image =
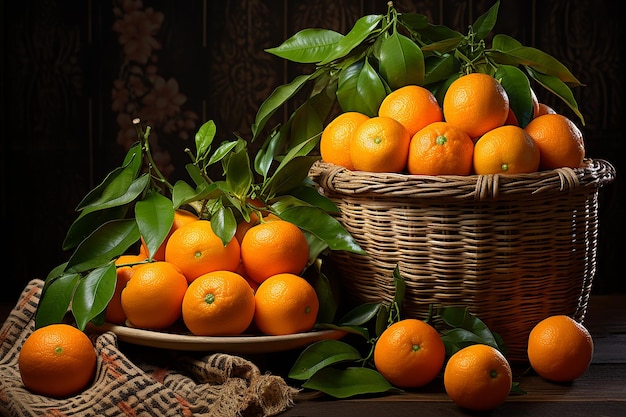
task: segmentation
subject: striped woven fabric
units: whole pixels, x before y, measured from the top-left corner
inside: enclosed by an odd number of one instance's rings
[[[20,349],[24,341],[34,328],[34,317],[44,281],[36,279],[28,283],[14,308],[0,330],[0,415],[8,416],[156,416],[269,416],[277,414],[292,406],[297,390],[287,385],[281,377],[269,374],[262,374],[256,365],[241,357],[219,353],[198,357],[183,353],[130,347],[122,352],[115,334],[111,332],[90,335],[98,355],[97,370],[93,383],[86,389],[75,396],[63,399],[55,399],[30,393],[22,383],[17,363]]]

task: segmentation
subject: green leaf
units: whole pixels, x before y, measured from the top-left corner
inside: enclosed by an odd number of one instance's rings
[[[301,228],[313,234],[328,244],[330,250],[342,250],[365,255],[366,253],[356,242],[350,233],[334,218],[331,215],[316,207],[306,207],[304,206],[291,208],[279,213],[280,217],[295,224]]]
[[[520,42],[513,38],[507,35],[501,34],[495,34],[492,40],[492,48],[499,51],[505,52],[514,49],[519,48],[524,46]]]
[[[148,252],[153,256],[167,237],[171,229],[174,218],[174,209],[171,201],[160,193],[151,191],[141,200],[136,203],[135,208],[135,217],[140,235],[142,236],[147,247]]]
[[[439,309],[439,313],[443,321],[452,328],[454,332],[458,332],[462,329],[466,330],[478,338],[483,343],[498,348],[498,345],[493,334],[485,324],[475,315],[469,312],[469,309],[465,307],[445,307]],[[465,338],[469,339],[470,335],[465,335]]]
[[[514,113],[520,127],[524,128],[534,116],[534,108],[532,100],[530,83],[525,73],[515,66],[503,65],[499,65],[495,73],[494,77],[501,82],[502,86],[505,90],[509,99],[510,107]]]
[[[482,15],[476,20],[472,26],[472,29],[475,35],[478,40],[482,40],[486,39],[489,34],[495,26],[497,20],[497,16],[500,2],[501,1],[497,0],[487,12]]]
[[[239,139],[234,141],[230,141],[221,143],[220,145],[211,156],[207,164],[208,165],[218,162],[228,155],[241,141]]]
[[[500,63],[502,59],[506,63],[515,62],[516,64],[530,67],[534,70],[544,74],[555,76],[565,83],[572,87],[581,86],[583,85],[562,63],[547,53],[533,47],[520,46],[509,49],[503,49],[515,45],[515,40],[505,39],[505,35],[499,35],[498,45],[501,49],[497,51],[493,50],[489,54]]]
[[[292,189],[289,197],[294,197],[300,201],[306,202],[310,205],[317,207],[329,213],[338,213],[339,210],[335,203],[327,197],[319,193],[319,191],[314,187],[312,181],[311,184],[304,183],[301,185]]]
[[[281,166],[269,179],[263,187],[263,191],[266,192],[269,198],[286,193],[294,188],[300,186],[305,179],[308,178],[308,174],[311,167],[319,158],[318,156],[299,156],[290,160],[286,164]]]
[[[374,30],[380,23],[384,16],[382,15],[367,15],[358,19],[355,24],[348,33],[337,42],[333,51],[323,60],[319,62],[319,65],[324,65],[347,55],[351,51],[362,43],[367,37],[371,35]]]
[[[375,317],[378,313],[382,305],[380,302],[370,302],[361,304],[355,307],[338,320],[337,323],[339,325],[355,326],[359,326],[363,325],[367,323]]]
[[[76,208],[77,212],[88,207],[97,207],[104,208],[105,203],[118,199],[126,194],[139,172],[142,164],[142,158],[141,145],[136,142],[129,150],[121,167],[115,169],[107,175],[103,181],[86,195]]]
[[[424,81],[424,85],[426,86],[448,79],[454,75],[458,75],[460,70],[460,65],[457,59],[453,55],[447,54],[425,58],[425,65],[426,67]]]
[[[319,302],[319,309],[317,318],[317,322],[325,323],[329,323],[333,322],[338,306],[329,281],[327,276],[323,273],[319,271],[315,280],[313,283]]]
[[[378,372],[370,368],[358,367],[352,367],[345,369],[335,369],[330,367],[321,369],[302,385],[304,388],[317,390],[335,398],[348,398],[358,395],[380,393],[386,392],[395,388]]]
[[[379,65],[380,71],[383,77],[387,82],[392,90],[408,85],[420,85],[424,84],[425,70],[424,57],[422,52],[418,45],[410,39],[395,31],[392,35],[382,41],[379,54]]]
[[[123,219],[127,213],[129,205],[120,205],[122,206],[111,207],[107,209],[100,210],[96,209],[86,209],[82,211],[78,217],[70,226],[63,242],[62,247],[63,250],[69,250],[74,248],[82,241],[102,224],[112,220]]]
[[[410,30],[418,32],[428,27],[428,18],[426,15],[414,13],[398,13],[398,21]]]
[[[222,206],[211,216],[211,227],[215,234],[221,239],[224,246],[225,246],[231,241],[235,234],[237,225],[237,222],[231,208]]]
[[[100,266],[124,253],[129,247],[139,241],[140,236],[137,224],[134,219],[127,219],[123,220],[116,220],[105,223],[84,240],[77,248],[68,261],[65,271],[66,273],[81,272]]]
[[[105,310],[115,290],[116,282],[116,267],[113,261],[92,271],[85,277],[79,281],[72,299],[72,312],[76,321],[77,326],[80,330],[84,330],[88,322]]]
[[[64,317],[68,310],[71,302],[72,296],[80,278],[79,274],[71,273],[73,274],[64,274],[51,280],[47,280],[42,291],[42,295],[37,308],[35,319],[35,328],[43,327],[50,324],[62,322]]]
[[[289,144],[293,146],[307,141],[311,142],[310,139],[318,138],[313,144],[314,146],[321,136],[323,129],[323,123],[316,110],[312,105],[310,101],[305,101],[294,113],[291,117],[290,126],[291,130]]]
[[[247,195],[253,180],[249,157],[247,151],[245,148],[231,155],[226,161],[225,171],[226,185],[233,194],[240,197]]]
[[[260,106],[255,117],[255,121],[251,128],[253,134],[252,141],[253,141],[259,136],[268,120],[273,116],[275,112],[291,98],[298,93],[309,80],[316,77],[319,73],[316,71],[315,73],[308,75],[302,75],[298,76],[290,83],[277,87],[264,102]]]
[[[195,135],[194,139],[196,148],[196,160],[206,159],[206,156],[210,148],[215,136],[216,132],[216,127],[215,123],[211,119],[203,124]]]
[[[125,179],[122,175],[108,185],[109,186],[101,198],[88,204],[80,206],[77,210],[92,209],[100,210],[113,207],[129,204],[142,194],[146,190],[150,183],[150,175],[146,173],[137,178],[127,185],[125,183]],[[119,190],[112,193],[113,189]]]
[[[273,48],[265,49],[266,52],[297,63],[315,63],[324,60],[330,53],[334,51],[338,43],[344,36],[332,30],[323,29],[309,28],[298,32],[283,42],[280,46]]]
[[[548,75],[537,72],[532,69],[527,67],[526,69],[530,76],[538,82],[538,83],[561,99],[579,118],[583,126],[585,123],[584,117],[580,111],[570,88],[556,76]]]
[[[384,83],[366,58],[353,64],[341,72],[339,77],[337,93],[337,99],[341,107],[344,112],[355,111],[365,114],[371,117],[376,116],[381,103],[387,94]]]
[[[298,380],[306,380],[312,377],[318,371],[326,367],[340,362],[353,361],[358,361],[362,359],[361,354],[353,347],[345,342],[334,340],[324,340],[315,342],[304,349],[299,356],[289,372],[287,377]]]

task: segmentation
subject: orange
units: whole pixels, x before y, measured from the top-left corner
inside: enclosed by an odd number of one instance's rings
[[[49,325],[37,329],[27,337],[19,352],[18,365],[22,381],[25,387],[33,393],[58,398],[71,396],[82,391],[92,382],[96,369],[97,355],[89,338],[84,332],[71,325],[62,323]]]
[[[545,114],[556,114],[556,111],[549,106],[543,103],[538,103],[536,110],[534,114],[534,118],[538,117]]]
[[[508,396],[512,387],[512,373],[510,365],[504,356],[496,349],[490,346],[482,344],[474,344],[459,350],[450,357],[444,369],[444,386],[447,394],[458,406],[475,411],[485,411],[494,409],[503,403]]]
[[[185,276],[171,263],[164,261],[158,261],[135,266],[133,275],[122,291],[121,298],[122,307],[131,325],[139,328],[159,330],[167,328],[176,322],[181,316],[182,301],[188,286]]]
[[[571,382],[584,374],[592,360],[594,349],[593,339],[588,330],[580,323],[565,315],[553,315],[542,320],[534,326],[529,335],[527,352],[529,361],[535,372],[545,379],[557,382]]]
[[[315,290],[307,280],[297,275],[289,273],[282,273],[271,276],[260,284],[255,294],[255,305],[254,324],[262,333],[270,335],[284,335],[310,331],[315,324],[319,310],[319,300]]]
[[[554,169],[563,167],[578,168],[582,164],[585,154],[585,149],[582,132],[579,129],[569,118],[559,114],[546,114],[533,119],[525,128],[526,132],[531,136],[538,145],[541,155],[539,169],[542,170]]]
[[[511,125],[506,125],[494,129],[486,133],[475,143],[473,159],[474,172],[481,175],[488,174],[509,174],[528,173],[537,171],[539,164],[540,156],[540,152],[538,147],[528,133],[523,129],[517,126]]]
[[[414,319],[404,319],[390,325],[379,337],[374,347],[374,361],[376,369],[393,385],[403,388],[414,388],[423,386],[434,380],[441,370],[445,359],[445,347],[442,339],[438,332],[430,325],[422,320]]]
[[[142,255],[121,255],[116,259],[115,264],[118,266],[116,270],[116,282],[115,291],[107,306],[105,320],[110,323],[117,324],[123,324],[127,318],[123,310],[121,303],[121,293],[127,283],[131,278],[134,272],[134,267],[132,264],[138,263],[143,261],[147,258]]]
[[[239,265],[240,257],[240,246],[237,239],[233,238],[225,245],[212,229],[211,221],[202,219],[182,226],[173,232],[168,241],[166,248],[165,259],[176,266],[185,276],[190,283],[199,276],[212,271],[223,270],[235,271]]]
[[[378,112],[378,116],[390,117],[400,122],[406,129],[411,137],[412,136],[430,123],[438,122],[443,120],[443,114],[438,102],[434,95],[427,89],[423,87],[415,85],[407,85],[396,90],[387,95],[381,103]]]
[[[243,237],[248,230],[252,227],[260,223],[257,213],[253,212],[250,216],[250,221],[241,220],[238,224],[236,230],[235,237],[240,244],[242,243]],[[264,222],[281,219],[272,213],[263,214],[263,220]]]
[[[401,123],[389,117],[378,116],[369,119],[361,124],[355,132],[350,144],[350,154],[355,170],[373,172],[401,172],[406,168],[409,144],[411,138],[408,132]]]
[[[353,170],[354,168],[350,155],[350,141],[357,127],[370,117],[361,113],[352,111],[343,113],[334,118],[323,130],[320,141],[320,153],[323,161],[344,167]]]
[[[422,129],[413,136],[410,143],[407,169],[410,174],[439,175],[469,175],[472,169],[474,144],[471,138],[463,131],[458,129],[446,122],[434,122]]]
[[[157,250],[152,259],[154,260],[161,261],[165,260],[165,250],[167,242],[172,233],[183,225],[197,220],[199,219],[197,215],[187,210],[181,209],[177,209],[174,213],[174,219],[169,233],[164,241]],[[147,248],[142,236],[141,241],[140,254],[149,257],[149,252]]]
[[[243,238],[241,246],[241,261],[248,276],[257,283],[261,283],[269,277],[279,273],[286,273],[301,274],[308,262],[309,247],[304,233],[293,223],[278,219],[261,223],[249,229]]]
[[[226,335],[235,335],[243,333],[252,323],[255,307],[255,299],[253,290],[245,279],[239,274],[229,271],[215,271],[200,276],[189,285],[182,302],[182,314],[183,320],[188,329],[195,335],[207,336]]]
[[[443,105],[443,114],[446,121],[467,133],[472,139],[476,139],[488,131],[503,125],[509,114],[509,99],[503,87],[494,77],[483,73],[472,73],[460,77],[451,83],[444,96]]]

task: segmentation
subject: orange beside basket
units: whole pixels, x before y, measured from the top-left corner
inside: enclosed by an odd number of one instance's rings
[[[391,302],[394,296],[393,271],[397,264],[406,284],[404,317],[426,319],[430,306],[466,306],[504,339],[510,361],[526,361],[527,336],[536,323],[549,315],[565,314],[583,322],[595,272],[598,237],[598,193],[600,188],[614,180],[616,170],[608,161],[586,159],[579,169],[566,168],[519,175],[423,176],[352,171],[319,161],[310,169],[310,177],[339,208],[337,218],[367,253],[363,255],[339,251],[330,253],[332,261],[337,264],[347,295],[359,302]]]

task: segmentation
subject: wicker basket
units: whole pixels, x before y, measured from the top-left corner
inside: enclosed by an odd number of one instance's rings
[[[394,292],[392,273],[397,264],[406,283],[404,317],[426,318],[429,306],[466,306],[504,339],[510,361],[527,361],[526,350],[528,333],[537,322],[551,314],[567,314],[581,322],[584,318],[595,272],[598,235],[598,192],[600,187],[613,181],[616,169],[607,161],[586,159],[580,169],[567,168],[521,175],[423,176],[358,172],[322,162],[315,163],[309,174],[324,194],[336,203],[340,210],[337,218],[367,253],[367,256],[344,252],[331,252],[331,258],[337,265],[347,293],[359,302],[392,301]]]

